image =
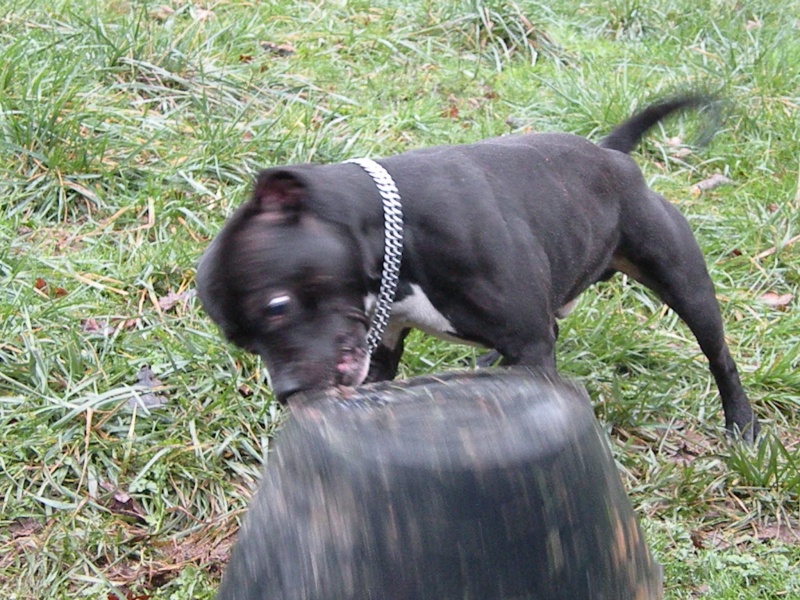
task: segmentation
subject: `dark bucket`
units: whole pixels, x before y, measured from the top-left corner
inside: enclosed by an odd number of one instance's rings
[[[291,417],[278,434],[261,483],[242,527],[217,599],[221,600],[468,599],[661,599],[661,570],[651,557],[585,392],[574,385],[534,375],[523,368],[450,374],[291,397]]]

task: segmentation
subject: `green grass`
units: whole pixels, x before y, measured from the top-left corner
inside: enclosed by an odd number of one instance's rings
[[[377,156],[432,144],[465,142],[517,130],[562,130],[598,138],[638,106],[687,87],[717,90],[730,101],[728,117],[710,147],[678,158],[667,139],[692,140],[699,124],[690,119],[674,121],[650,135],[636,154],[651,185],[672,199],[690,219],[716,282],[731,346],[766,434],[758,448],[731,446],[723,439],[719,401],[705,363],[686,327],[645,291],[621,278],[596,286],[562,325],[558,364],[589,389],[654,552],[664,565],[667,598],[787,598],[800,596],[798,529],[800,503],[800,323],[797,300],[800,277],[800,69],[800,3],[765,0],[741,3],[706,0],[511,2],[501,0],[378,2],[181,2],[8,0],[0,8],[0,596],[7,598],[211,598],[279,415],[254,359],[225,344],[190,292],[197,258],[223,221],[245,197],[252,174],[263,166],[300,161],[337,161],[358,155]],[[403,377],[457,367],[475,358],[475,351],[414,335],[402,369]],[[129,409],[129,401],[150,391],[136,386],[138,371],[148,364],[162,383],[163,406],[149,411]],[[689,186],[718,172],[733,183],[695,197]],[[767,292],[793,295],[786,305],[772,308],[760,300]],[[263,42],[292,46],[288,56],[266,50]]]

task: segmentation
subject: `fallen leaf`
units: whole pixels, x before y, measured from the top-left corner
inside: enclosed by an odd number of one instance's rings
[[[165,21],[176,12],[169,6],[165,5],[161,5],[149,12],[150,17],[158,21]]]
[[[62,287],[52,287],[42,278],[40,277],[35,279],[34,286],[35,289],[51,298],[62,297],[67,295],[68,293],[66,289]]]
[[[163,311],[168,311],[180,303],[187,303],[196,293],[194,289],[188,289],[178,293],[170,292],[165,296],[158,299],[158,306]]]
[[[99,321],[95,317],[90,317],[80,321],[82,331],[86,333],[100,335],[104,337],[108,337],[120,330],[130,330],[135,329],[139,323],[139,318],[123,319],[118,318]]]
[[[292,45],[287,43],[281,44],[276,44],[272,42],[266,41],[262,41],[260,44],[262,49],[269,53],[279,56],[283,57],[291,55],[295,53],[295,49]]]
[[[677,147],[681,146],[682,142],[682,139],[678,136],[674,136],[676,137],[671,137],[666,139],[666,144],[671,147]]]
[[[704,541],[705,537],[703,533],[699,531],[691,531],[690,534],[690,539],[694,547],[698,549],[704,549],[705,545]]]
[[[499,97],[497,93],[491,88],[490,87],[485,85],[483,89],[484,89],[484,98],[489,99],[495,99]]]
[[[512,115],[510,115],[506,118],[505,123],[513,130],[520,129],[525,125],[524,121]]]
[[[681,147],[672,152],[671,156],[675,158],[686,158],[692,154],[692,150],[687,147]]]
[[[13,520],[8,526],[8,531],[11,535],[12,539],[22,537],[29,537],[37,533],[43,529],[43,525],[35,519],[30,517],[24,517]]]
[[[115,328],[107,321],[103,323],[98,322],[95,318],[90,317],[81,321],[81,329],[87,333],[100,335],[104,337],[109,337],[115,332]]]
[[[135,394],[127,402],[129,408],[134,408],[139,407],[148,409],[161,407],[167,403],[167,399],[164,395],[148,391],[143,392],[145,393]],[[143,365],[138,372],[136,378],[136,386],[146,390],[164,387],[162,383],[155,375],[149,365]]]
[[[773,308],[780,309],[784,308],[792,301],[793,297],[792,293],[778,294],[774,292],[766,292],[759,298],[761,302]]]
[[[800,540],[800,529],[797,523],[790,522],[786,523],[776,522],[756,525],[756,530],[757,538],[761,541],[777,540],[784,544],[797,545]]]
[[[139,318],[132,318],[128,319],[122,319],[117,326],[117,329],[127,330],[131,330],[136,328],[139,324],[140,320]]]
[[[137,373],[136,381],[137,385],[140,385],[151,388],[155,387],[159,387],[163,385],[157,378],[149,365],[143,365]]]
[[[132,517],[141,522],[145,522],[145,512],[142,506],[129,494],[124,490],[119,488],[113,483],[104,479],[98,485],[110,495],[102,497],[102,502],[112,513]]]
[[[195,21],[204,21],[214,19],[216,16],[213,11],[197,7],[192,6],[190,10],[190,14]]]

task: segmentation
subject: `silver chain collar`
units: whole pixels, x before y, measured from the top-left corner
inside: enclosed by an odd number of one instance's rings
[[[356,158],[344,162],[358,164],[373,180],[382,199],[384,218],[384,253],[381,280],[378,297],[373,313],[367,340],[368,352],[372,355],[380,342],[388,324],[398,282],[403,249],[403,215],[399,192],[391,176],[383,166],[370,159]]]

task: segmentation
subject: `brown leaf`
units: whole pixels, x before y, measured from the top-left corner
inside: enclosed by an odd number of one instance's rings
[[[68,292],[62,287],[53,287],[48,284],[47,281],[40,277],[35,279],[34,288],[39,291],[45,293],[48,297],[53,298],[66,296]]]
[[[169,6],[165,5],[161,5],[149,12],[150,17],[158,21],[165,21],[176,12]]]
[[[213,11],[193,6],[192,6],[190,10],[190,14],[195,21],[200,21],[200,22],[217,18]]]
[[[757,538],[762,541],[777,540],[784,544],[797,545],[800,541],[800,529],[797,523],[786,523],[776,522],[756,525],[756,530]]]
[[[134,329],[138,326],[140,319],[138,318],[132,318],[130,319],[125,319],[121,320],[117,326],[118,329],[126,330],[130,330]]]
[[[159,387],[163,385],[156,377],[150,366],[145,364],[140,369],[137,374],[136,381],[137,385],[139,385],[150,388]]]
[[[263,50],[271,54],[274,54],[282,57],[289,56],[295,53],[295,49],[292,45],[287,43],[281,44],[277,44],[267,41],[262,41],[260,44]]]
[[[167,398],[161,394],[150,392],[145,392],[129,398],[127,403],[129,408],[134,408],[139,407],[148,409],[161,407],[167,403]],[[143,365],[138,372],[136,378],[136,385],[142,388],[149,389],[161,388],[163,384],[155,375],[149,365]]]
[[[145,522],[145,512],[142,506],[124,490],[118,488],[112,483],[108,481],[102,481],[99,486],[110,493],[102,502],[112,513],[125,516],[132,517],[140,522]]]
[[[512,129],[519,129],[525,126],[525,122],[519,118],[512,115],[510,115],[506,118],[505,123]]]
[[[704,541],[705,537],[703,533],[699,531],[691,531],[690,534],[690,539],[693,546],[697,549],[704,549],[705,545]]]
[[[673,152],[671,154],[672,157],[680,159],[688,157],[692,154],[692,150],[687,147],[682,147],[677,149]]]
[[[107,321],[103,323],[99,322],[93,317],[90,317],[81,321],[81,329],[87,333],[100,335],[104,337],[109,337],[115,332],[115,328]]]
[[[793,297],[792,293],[778,294],[774,292],[766,292],[759,298],[761,302],[773,308],[779,309],[783,309],[792,301]]]
[[[178,293],[170,292],[165,296],[158,299],[158,306],[163,311],[168,311],[180,303],[186,303],[195,295],[195,291],[191,289],[187,289]]]
[[[43,525],[35,519],[30,517],[23,517],[13,520],[8,527],[8,531],[11,535],[12,538],[29,537],[37,533],[43,529]]]

